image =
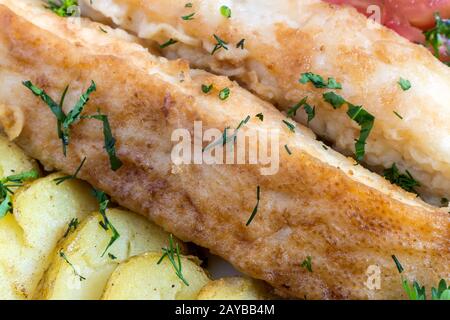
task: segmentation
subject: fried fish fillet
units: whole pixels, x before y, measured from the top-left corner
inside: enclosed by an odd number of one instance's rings
[[[146,216],[185,241],[191,241],[226,259],[246,274],[270,283],[281,296],[314,299],[396,299],[404,297],[400,276],[391,257],[395,255],[404,266],[403,276],[410,281],[417,280],[429,290],[442,278],[450,279],[450,217],[446,211],[428,205],[334,151],[323,146],[308,129],[292,122],[295,133],[283,122],[286,118],[270,104],[261,100],[228,79],[190,68],[184,61],[170,61],[153,56],[139,45],[116,36],[112,29],[89,21],[60,18],[33,0],[16,1],[0,0],[0,105],[9,112],[9,118],[0,117],[3,126],[14,124],[14,118],[23,120],[15,142],[48,169],[56,168],[72,174],[83,158],[88,157],[78,176],[110,194],[117,203]],[[276,175],[261,175],[262,164],[224,165],[190,164],[174,164],[171,159],[173,144],[171,137],[175,129],[185,128],[193,131],[194,121],[201,121],[204,128],[224,129],[237,124],[248,115],[252,116],[240,130],[278,130],[279,136],[280,164]],[[63,155],[55,118],[48,106],[21,84],[25,80],[30,80],[56,99],[70,83],[64,106],[66,113],[93,80],[98,84],[82,114],[107,114],[116,142],[116,154],[124,165],[112,172],[104,144],[101,122],[88,119],[81,120],[72,126],[67,156]],[[217,91],[207,94],[202,92],[202,84],[213,84],[214,88],[229,88],[231,93],[226,101],[218,98]],[[381,289],[372,286],[369,277],[375,267],[380,273]],[[253,221],[246,226],[256,202],[258,209]],[[312,273],[302,266],[309,256],[311,260]],[[257,188],[260,187],[260,199],[257,203]],[[263,121],[257,118],[257,114],[263,115]],[[290,154],[284,150],[288,145]]]
[[[112,19],[114,23],[146,39],[151,39],[163,44],[172,39],[179,42],[163,48],[165,57],[186,59],[195,67],[206,69],[220,75],[231,76],[259,96],[274,103],[284,112],[307,97],[310,105],[316,107],[316,115],[309,125],[315,133],[334,144],[337,150],[347,155],[355,154],[355,139],[359,139],[360,126],[349,118],[346,107],[336,110],[324,100],[323,94],[331,91],[340,95],[348,102],[362,107],[375,117],[375,123],[367,141],[364,162],[380,173],[396,163],[403,173],[407,169],[422,186],[418,192],[434,205],[442,198],[450,198],[450,69],[438,60],[424,47],[410,42],[385,27],[376,24],[352,8],[336,6],[317,0],[237,0],[233,1],[195,0],[186,8],[186,0],[98,0],[94,1],[82,0],[83,4]],[[342,84],[342,90],[330,90],[299,82],[300,76],[308,71],[325,78],[332,77]],[[296,119],[305,125],[308,121],[307,113],[298,110]],[[399,84],[401,78],[410,82],[412,87],[405,92]],[[220,10],[224,4],[231,10],[231,18]]]

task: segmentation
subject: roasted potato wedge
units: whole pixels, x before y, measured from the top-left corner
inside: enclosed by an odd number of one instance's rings
[[[151,252],[137,256],[119,265],[112,275],[107,284],[103,297],[104,300],[191,300],[196,298],[200,290],[210,281],[206,273],[196,262],[185,256],[181,256],[182,275],[189,285],[186,285],[177,275],[172,264],[167,257],[158,264],[162,256],[160,252]]]
[[[252,279],[240,277],[229,277],[209,282],[206,286],[202,288],[197,298],[199,300],[262,300],[269,299],[271,295],[266,285],[263,283]]]
[[[43,299],[72,299],[76,300],[87,299],[100,299],[109,278],[120,262],[134,256],[149,251],[161,251],[161,248],[167,246],[169,234],[159,227],[139,215],[119,209],[111,209],[106,212],[108,218],[120,236],[105,253],[112,234],[111,231],[106,231],[99,224],[102,215],[95,213],[89,217],[71,234],[61,244],[53,256],[53,260],[42,281],[36,298]]]
[[[33,169],[38,169],[37,163],[26,155],[22,150],[13,143],[9,141],[6,137],[0,134],[0,179],[23,172],[32,170]]]
[[[77,180],[69,180],[59,185],[53,180],[63,174],[52,174],[26,185],[15,192],[12,198],[13,215],[9,214],[0,220],[0,299],[24,299],[32,297],[36,287],[50,262],[50,256],[56,246],[58,241],[65,233],[71,220],[76,219],[81,220],[89,213],[98,208],[97,202],[91,194],[89,186],[84,182]],[[24,162],[23,169],[31,166]]]

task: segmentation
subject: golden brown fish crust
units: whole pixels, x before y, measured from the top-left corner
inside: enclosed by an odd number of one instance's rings
[[[16,2],[7,0],[0,0],[0,104],[25,118],[21,132],[15,142],[34,158],[38,159],[48,168],[56,168],[72,174],[84,156],[88,158],[79,176],[111,195],[119,204],[145,215],[179,237],[210,249],[250,276],[267,281],[283,296],[314,299],[396,299],[405,297],[398,272],[391,257],[394,253],[405,267],[404,275],[410,280],[417,280],[429,289],[442,278],[448,279],[450,275],[450,219],[448,213],[425,204],[333,151],[324,149],[308,130],[297,125],[296,133],[290,132],[282,122],[285,118],[269,104],[258,99],[225,78],[190,69],[183,61],[169,62],[152,56],[138,45],[124,41],[98,30],[98,24],[83,21],[81,25],[72,24],[37,5],[35,1]],[[293,155],[280,151],[280,169],[276,175],[260,176],[260,165],[173,165],[170,157],[172,148],[171,135],[175,128],[192,128],[194,120],[203,121],[203,127],[224,129],[228,125],[236,125],[248,115],[253,117],[244,128],[280,129],[280,150],[289,145]],[[93,115],[98,109],[108,115],[117,144],[117,154],[124,164],[118,171],[111,171],[103,143],[101,123],[93,120],[83,120],[73,126],[67,158],[63,156],[56,130],[56,121],[49,108],[20,83],[29,79],[57,99],[67,84],[71,85],[65,105],[65,112],[94,79],[98,89],[93,93],[84,113]],[[213,83],[216,88],[231,87],[231,96],[225,101],[220,101],[215,94],[205,95],[200,91],[203,83]],[[373,265],[381,269],[381,290],[370,290],[366,285],[368,268]],[[256,217],[249,226],[245,225],[256,203],[256,186],[261,186],[261,200]],[[307,256],[312,256],[312,273],[300,266]],[[265,115],[263,123],[253,116],[261,112]]]
[[[193,67],[211,70],[216,74],[232,76],[259,96],[274,103],[281,111],[286,111],[307,96],[309,105],[316,107],[316,115],[309,125],[315,133],[333,143],[338,150],[348,155],[354,154],[360,127],[348,117],[346,106],[336,110],[322,98],[324,93],[334,91],[355,105],[361,105],[376,118],[374,127],[367,141],[365,163],[382,171],[396,163],[402,172],[409,170],[415,179],[421,183],[420,194],[433,204],[438,204],[443,197],[450,198],[450,69],[438,60],[423,46],[411,43],[394,32],[373,22],[351,8],[336,6],[317,0],[231,0],[226,3],[231,10],[231,18],[224,17],[220,12],[223,0],[193,0],[190,8],[185,8],[186,0],[79,0],[86,7],[93,8],[111,19],[118,25],[146,39],[152,39],[161,44],[172,38],[179,42],[164,48],[162,52],[166,57],[187,59]],[[312,72],[327,78],[334,77],[342,86],[342,90],[315,88],[311,83],[299,84],[301,73]],[[225,41],[227,49],[221,48],[212,54],[216,41],[213,34]],[[408,79],[413,87],[405,92],[398,83],[401,78]],[[295,119],[304,124],[308,123],[306,113],[300,109]],[[181,18],[191,13],[196,13],[190,21]],[[242,48],[237,46],[241,40],[245,40]]]

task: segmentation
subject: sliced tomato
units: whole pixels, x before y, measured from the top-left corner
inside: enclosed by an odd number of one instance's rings
[[[372,5],[376,5],[380,7],[382,18],[381,23],[397,32],[403,36],[415,42],[424,42],[422,31],[432,28],[434,24],[434,13],[439,12],[442,18],[450,18],[450,0],[324,0],[330,3],[339,4],[344,4],[352,6],[362,13],[369,16],[373,13],[368,11],[368,7]]]

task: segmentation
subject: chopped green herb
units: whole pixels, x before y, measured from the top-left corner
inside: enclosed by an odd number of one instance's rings
[[[10,196],[8,193],[2,197],[3,199],[0,204],[0,219],[4,217],[7,213],[12,212],[12,204]]]
[[[66,155],[66,149],[68,142],[68,138],[65,137],[62,131],[61,127],[66,117],[61,107],[64,101],[64,99],[68,89],[68,85],[65,89],[62,95],[60,104],[56,103],[51,97],[47,95],[45,91],[35,86],[30,81],[26,81],[22,83],[26,87],[31,90],[34,95],[40,97],[43,102],[47,104],[52,112],[55,116],[57,120],[57,127],[58,137],[62,140],[63,150],[64,155]]]
[[[193,20],[194,18],[195,12],[188,15],[184,16],[181,17],[181,18],[186,21]]]
[[[402,120],[403,120],[403,118],[398,112],[394,111],[393,112],[396,116]]]
[[[116,260],[118,258],[116,256],[110,253],[108,253],[108,257],[112,260]]]
[[[68,227],[64,235],[63,234],[63,238],[66,238],[70,232],[70,231],[74,230],[73,231],[78,227],[79,223],[78,218],[74,218],[69,222]]]
[[[86,278],[80,275],[77,271],[75,267],[68,259],[65,254],[61,249],[59,252],[59,256],[67,262],[72,269],[74,273],[78,278],[79,276],[80,281],[86,280]]]
[[[326,145],[322,144],[322,148],[325,150],[328,150],[329,149]]]
[[[449,199],[446,198],[442,198],[441,200],[441,204],[444,208],[445,207],[449,206]]]
[[[317,88],[339,89],[342,89],[342,85],[335,80],[334,78],[328,78],[328,79],[327,83],[322,76],[309,72],[302,74],[300,79],[299,82],[303,84],[310,82]]]
[[[398,82],[399,86],[401,87],[403,91],[406,91],[410,89],[411,87],[411,82],[408,80],[403,78],[399,78],[401,79]]]
[[[67,142],[69,138],[69,127],[75,122],[80,119],[81,114],[85,106],[89,100],[89,98],[90,94],[96,90],[96,85],[94,81],[91,81],[91,84],[85,93],[81,95],[79,99],[72,110],[67,114],[63,122],[62,123],[62,130],[64,135],[67,136]],[[62,104],[61,107],[62,109]]]
[[[23,172],[19,174],[11,175],[5,178],[3,181],[10,182],[22,183],[26,181],[37,179],[39,177],[39,173],[37,170],[33,169],[32,170]]]
[[[401,274],[404,270],[404,269],[400,262],[395,255],[393,255],[391,256],[395,263],[399,273]]]
[[[295,125],[294,125],[289,122],[285,120],[283,120],[283,122],[288,128],[291,132],[295,132]]]
[[[49,7],[46,7],[51,10],[59,16],[62,17],[69,17],[75,14],[77,10],[74,10],[74,7],[78,6],[78,4],[77,0],[48,0],[48,3]]]
[[[365,110],[364,110],[362,106],[355,106],[348,103],[349,107],[347,113],[349,117],[360,125],[361,129],[359,138],[356,142],[355,147],[355,154],[357,161],[361,161],[363,158],[365,153],[365,149],[366,141],[373,127],[374,123],[375,117],[369,113]]]
[[[302,262],[301,267],[306,269],[310,272],[313,272],[312,267],[312,258],[311,256],[307,256],[305,260]]]
[[[436,23],[434,28],[424,32],[424,34],[426,39],[426,43],[432,48],[436,57],[440,59],[440,50],[443,45],[450,39],[450,19],[442,19],[439,13],[435,13],[435,19]],[[450,47],[448,44],[446,45],[447,53],[450,54]]]
[[[347,115],[353,120],[359,124],[361,128],[359,137],[356,141],[355,146],[355,154],[357,161],[362,161],[365,153],[365,147],[367,139],[374,125],[375,117],[365,110],[364,110],[362,106],[356,106],[352,104],[347,101],[342,97],[338,95],[333,92],[328,92],[323,95],[324,100],[332,105],[334,109],[340,108],[343,104],[347,104],[348,108]]]
[[[185,4],[185,8],[192,8],[193,6],[194,5],[190,2]]]
[[[231,13],[232,13],[230,8],[228,6],[224,5],[222,7],[221,5],[220,12],[222,15],[223,16],[227,18],[231,18]]]
[[[104,33],[108,33],[105,29],[100,26],[99,27],[100,31],[102,31]]]
[[[435,288],[433,286],[431,291],[432,293],[432,300],[450,300],[450,286],[447,286],[446,281],[443,279],[441,279],[438,285],[438,288]]]
[[[75,122],[80,119],[80,115],[88,101],[91,93],[96,90],[96,86],[93,80],[90,86],[85,93],[81,95],[78,101],[70,112],[66,115],[62,109],[65,97],[68,90],[68,85],[65,89],[58,104],[41,89],[35,86],[29,81],[24,81],[23,85],[32,91],[33,94],[41,98],[42,101],[47,104],[55,116],[57,120],[57,124],[58,136],[62,141],[63,147],[63,154],[66,155],[66,149],[70,139],[70,126]]]
[[[222,48],[226,50],[228,50],[228,43],[224,41],[215,34],[213,36],[217,42],[212,52],[211,51],[211,55],[213,55],[219,50]]]
[[[58,185],[68,180],[75,179],[77,178],[77,176],[85,162],[87,158],[85,156],[82,161],[78,167],[73,175],[71,175],[60,177],[53,180],[57,183],[55,184]]]
[[[244,49],[245,43],[245,39],[242,39],[237,43],[236,48]]]
[[[231,136],[228,136],[227,133],[230,127],[226,127],[220,139],[217,140],[211,143],[204,148],[203,148],[202,152],[204,152],[216,146],[220,145],[224,146],[231,141],[235,142],[237,137],[238,132],[244,124],[247,124],[251,117],[247,116],[244,120],[242,120],[236,128],[234,132]]]
[[[95,189],[93,189],[93,194],[94,196],[97,200],[99,204],[99,211],[103,219],[104,220],[99,222],[100,226],[106,231],[110,230],[112,232],[112,236],[109,243],[108,244],[101,256],[103,257],[104,255],[114,242],[120,238],[120,234],[118,232],[107,217],[106,210],[110,201],[108,196],[102,191]]]
[[[23,173],[7,176],[6,178],[0,179],[0,219],[4,217],[7,213],[12,212],[12,207],[11,196],[14,192],[13,193],[13,188],[17,188],[22,186],[24,182],[38,178],[39,174],[38,171],[33,169],[33,170],[22,172]]]
[[[264,115],[262,113],[258,113],[255,117],[256,117],[261,121],[263,122],[264,120]]]
[[[208,94],[213,88],[213,84],[208,85],[204,85],[203,83],[202,88],[202,92],[206,94]]]
[[[307,120],[307,124],[308,124],[314,119],[315,115],[315,107],[311,107],[309,104],[305,104],[304,107],[304,109],[308,117]]]
[[[178,43],[178,41],[171,38],[169,40],[164,43],[160,45],[160,49],[163,49],[168,47],[174,44]]]
[[[407,295],[410,300],[426,300],[426,292],[425,287],[420,285],[417,281],[413,281],[411,285],[406,278],[402,276],[401,278],[403,287]],[[441,279],[436,290],[433,286],[431,290],[432,296],[432,300],[450,300],[450,286],[447,287],[447,285],[444,279]],[[395,255],[391,255],[395,263],[399,273],[402,274],[404,270],[400,262]]]
[[[332,105],[334,109],[338,109],[339,108],[346,103],[345,99],[341,96],[333,92],[328,92],[324,94],[323,95],[324,100]]]
[[[413,281],[412,286],[409,283],[407,279],[403,279],[402,282],[403,287],[407,295],[410,300],[426,300],[426,294],[425,287],[420,285],[417,281]]]
[[[288,108],[287,115],[290,118],[294,118],[296,116],[298,109],[300,109],[303,105],[307,103],[307,97],[305,97],[298,103],[289,109]]]
[[[172,265],[178,278],[187,286],[189,286],[189,284],[182,274],[182,265],[181,260],[180,249],[178,244],[177,242],[175,247],[172,234],[170,234],[169,239],[169,247],[167,248],[162,248],[163,254],[159,261],[157,263],[158,265],[163,261],[165,257],[167,257]]]
[[[253,210],[251,215],[246,224],[246,226],[249,226],[251,222],[252,222],[256,215],[257,214],[260,201],[260,186],[257,186],[257,201],[255,206]]]
[[[116,152],[115,145],[116,141],[112,134],[111,128],[109,123],[108,116],[103,114],[97,114],[99,115],[84,116],[83,119],[95,119],[100,121],[103,123],[104,145],[105,148],[109,157],[110,166],[113,171],[118,170],[123,164],[121,160],[116,156]]]
[[[229,88],[228,87],[223,89],[219,92],[219,96],[220,100],[225,100],[229,97],[231,92]]]
[[[285,147],[285,149],[289,155],[292,155],[292,153],[288,146],[288,145],[283,146]]]
[[[410,171],[406,170],[406,174],[401,174],[398,169],[395,163],[394,163],[391,168],[386,169],[384,172],[384,177],[392,183],[397,185],[409,192],[411,192],[417,194],[415,187],[420,187],[420,183],[415,180],[409,172]]]
[[[308,117],[307,121],[308,125],[310,121],[314,119],[315,115],[315,107],[311,107],[307,102],[307,97],[306,97],[302,99],[302,100],[287,111],[287,115],[288,117],[293,119],[296,115],[298,110],[303,107]]]

